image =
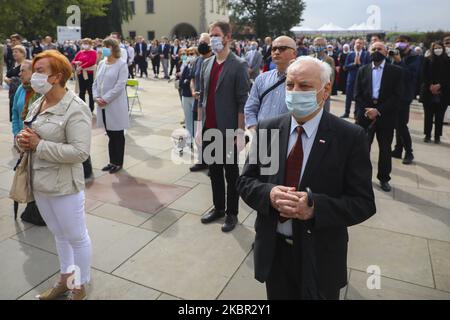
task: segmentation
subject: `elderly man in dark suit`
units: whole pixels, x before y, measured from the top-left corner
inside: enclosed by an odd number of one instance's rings
[[[269,300],[316,299],[339,299],[340,289],[347,284],[347,250],[348,238],[347,227],[361,223],[373,215],[376,211],[371,180],[372,174],[367,138],[363,129],[338,118],[322,109],[331,92],[330,78],[332,71],[328,64],[312,57],[302,56],[288,68],[286,102],[290,113],[260,122],[257,129],[257,142],[253,141],[251,151],[242,175],[238,181],[238,190],[244,201],[258,213],[255,226],[256,236],[254,246],[255,278],[265,283]],[[260,155],[269,155],[268,159]],[[266,140],[262,135],[268,135]]]
[[[403,72],[401,68],[386,62],[387,51],[383,42],[377,42],[372,45],[370,50],[372,63],[366,65],[359,69],[356,79],[355,88],[355,94],[357,117],[357,123],[367,130],[369,137],[369,142],[371,145],[376,134],[379,147],[378,173],[377,177],[380,182],[381,189],[386,192],[391,192],[391,187],[389,183],[391,179],[390,175],[392,168],[391,146],[393,141],[394,130],[396,123],[403,91]]]
[[[214,208],[202,217],[202,223],[211,223],[227,215],[222,228],[223,233],[233,231],[237,223],[239,197],[236,187],[236,182],[239,176],[239,169],[237,160],[238,152],[242,151],[245,146],[244,132],[245,128],[244,107],[247,101],[250,85],[247,63],[230,51],[231,35],[231,26],[225,22],[215,22],[210,26],[211,48],[215,54],[203,62],[201,74],[200,109],[204,110],[198,112],[198,121],[204,121],[203,136],[218,132],[220,137],[213,139],[204,139],[203,146],[203,159],[209,166],[212,187]],[[213,141],[215,145],[220,139],[223,145],[216,148],[210,155],[206,153]],[[200,146],[202,141],[202,127],[197,125],[196,141]],[[227,192],[225,189],[224,172],[227,183]],[[203,112],[207,116],[203,120]]]

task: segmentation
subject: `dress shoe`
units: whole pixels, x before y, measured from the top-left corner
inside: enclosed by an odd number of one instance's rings
[[[340,117],[341,119],[345,119],[349,118],[349,114],[345,114]]]
[[[225,211],[221,210],[219,211],[215,209],[212,209],[211,211],[206,214],[201,218],[201,222],[204,224],[212,223],[213,222],[224,217],[225,215]]]
[[[102,171],[106,172],[111,170],[114,166],[111,164],[109,164],[103,168]]]
[[[121,166],[113,166],[109,171],[110,174],[114,174],[122,170],[123,167]]]
[[[64,295],[70,291],[66,285],[67,284],[57,283],[54,287],[37,296],[38,300],[56,300]]]
[[[381,182],[380,185],[381,189],[386,192],[390,192],[391,191],[391,187],[389,183],[390,182]]]
[[[235,229],[236,226],[238,222],[238,219],[236,215],[234,215],[228,214],[226,217],[225,222],[222,227],[222,232],[226,232],[224,233],[230,232]]]
[[[440,144],[441,143],[440,138],[435,138],[434,143],[436,144]]]
[[[431,138],[427,136],[424,138],[424,142],[426,143],[430,143],[431,142]]]
[[[79,301],[88,299],[87,298],[87,294],[86,291],[85,286],[81,286],[81,289],[79,290],[72,290],[69,294],[67,300]]]
[[[401,150],[396,149],[392,151],[391,154],[392,158],[401,159],[402,159],[402,155],[403,151]]]
[[[205,170],[209,169],[207,168],[209,167],[205,164],[198,163],[198,164],[193,165],[195,166],[190,167],[190,171],[193,172],[197,172]]]
[[[413,163],[414,157],[413,153],[412,152],[410,153],[406,153],[405,157],[402,163],[405,165],[409,165]]]

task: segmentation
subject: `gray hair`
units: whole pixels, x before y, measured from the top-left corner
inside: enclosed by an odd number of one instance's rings
[[[298,58],[288,67],[287,72],[288,74],[294,72],[299,68],[302,63],[308,62],[313,63],[320,67],[321,70],[320,75],[321,82],[323,86],[324,86],[329,83],[332,75],[332,70],[329,64],[311,56],[302,56]]]

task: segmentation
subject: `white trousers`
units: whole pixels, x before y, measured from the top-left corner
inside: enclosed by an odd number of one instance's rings
[[[85,196],[84,191],[76,194],[66,196],[54,197],[50,197],[37,193],[33,193],[39,210],[50,231],[54,234],[62,274],[67,274],[75,271],[75,284],[87,284],[90,280],[90,273],[92,249],[91,242],[86,225],[85,206]],[[80,279],[77,279],[77,274],[79,274]]]

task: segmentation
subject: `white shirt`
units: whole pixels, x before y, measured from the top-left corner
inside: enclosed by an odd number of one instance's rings
[[[374,63],[372,61],[372,98],[378,101],[380,92],[381,86],[382,77],[386,61],[385,59],[380,66],[376,67]]]
[[[130,45],[127,49],[128,53],[128,63],[130,66],[133,62],[135,57],[135,49],[131,46]]]
[[[322,118],[324,112],[323,108],[314,118],[310,120],[302,126],[304,130],[302,135],[303,153],[303,161],[300,179],[302,178],[317,134],[320,122]],[[287,156],[288,157],[291,151],[295,145],[297,141],[298,135],[296,129],[299,125],[293,116],[291,118],[291,124],[290,133]],[[277,232],[286,236],[292,236],[292,220],[289,220],[283,223],[279,222],[278,221]]]

